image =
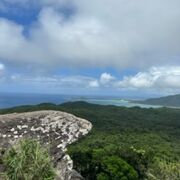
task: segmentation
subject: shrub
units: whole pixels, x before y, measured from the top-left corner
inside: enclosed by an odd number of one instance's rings
[[[55,177],[55,171],[51,163],[51,159],[49,155],[47,150],[41,147],[41,145],[35,140],[28,139],[20,141],[17,145],[16,145],[8,150],[5,154],[3,160],[3,162],[5,166],[5,175],[6,179],[13,180],[53,180]]]

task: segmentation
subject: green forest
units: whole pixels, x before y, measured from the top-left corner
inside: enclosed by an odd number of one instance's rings
[[[84,137],[77,142],[69,146],[68,151],[74,162],[74,168],[81,173],[84,178],[88,180],[134,180],[138,179],[161,180],[180,180],[180,109],[162,108],[155,109],[151,108],[147,109],[138,107],[128,108],[109,105],[105,106],[101,105],[90,104],[85,102],[70,102],[59,105],[46,103],[33,106],[23,106],[7,109],[0,110],[0,114],[3,114],[15,112],[23,112],[41,110],[61,110],[89,120],[93,125],[92,131],[85,137]]]

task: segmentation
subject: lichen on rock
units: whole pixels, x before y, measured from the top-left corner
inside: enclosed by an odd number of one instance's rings
[[[71,159],[67,153],[67,145],[68,145],[76,141],[80,138],[88,133],[92,129],[92,124],[86,120],[64,112],[56,111],[44,111],[40,111],[24,113],[15,114],[0,115],[0,147],[4,149],[8,148],[14,144],[19,140],[23,138],[30,138],[37,139],[42,145],[50,147],[50,154],[53,158],[53,163],[57,170],[58,177],[56,178],[59,180],[63,180],[82,179],[82,177],[76,173],[73,169],[73,163]]]

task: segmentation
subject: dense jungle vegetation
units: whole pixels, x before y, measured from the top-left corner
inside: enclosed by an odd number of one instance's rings
[[[22,112],[48,109],[65,111],[88,120],[93,124],[93,128],[89,135],[83,138],[79,141],[71,145],[68,150],[74,162],[74,168],[84,176],[88,180],[134,180],[139,179],[176,180],[180,179],[180,110],[178,109],[163,108],[155,109],[151,108],[149,109],[145,109],[137,107],[130,108],[113,106],[106,106],[91,104],[83,102],[70,102],[59,105],[56,105],[47,103],[34,106],[24,106],[1,110],[0,109],[0,114],[15,112]]]

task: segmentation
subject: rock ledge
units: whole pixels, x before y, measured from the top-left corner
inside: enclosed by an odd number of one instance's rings
[[[78,175],[73,169],[73,163],[69,156],[66,152],[67,151],[66,147],[88,133],[92,129],[92,124],[86,120],[64,112],[56,111],[51,111],[48,110],[44,111],[38,111],[25,113],[1,115],[0,118],[0,148],[7,148],[15,143],[22,138],[31,138],[38,139],[42,144],[50,147],[50,153],[53,158],[53,161],[59,175],[56,179],[63,180],[75,180],[82,179],[80,175]]]

